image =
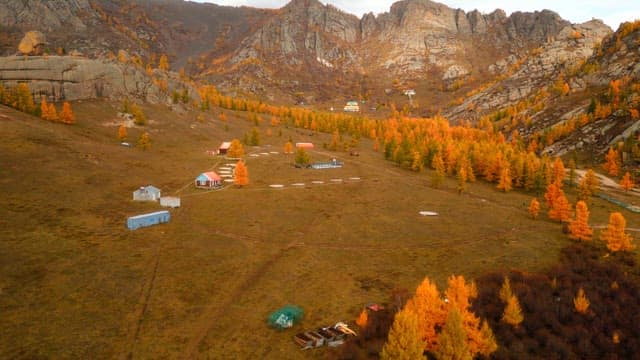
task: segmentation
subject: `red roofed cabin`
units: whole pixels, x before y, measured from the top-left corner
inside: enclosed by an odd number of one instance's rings
[[[199,175],[195,180],[195,186],[198,188],[205,188],[209,189],[219,187],[222,185],[222,179],[217,173],[213,172],[206,172]]]
[[[227,154],[228,151],[230,147],[231,143],[232,142],[223,142],[220,146],[218,150],[218,154]]]
[[[313,143],[307,142],[299,142],[295,144],[296,148],[313,149],[314,147]]]

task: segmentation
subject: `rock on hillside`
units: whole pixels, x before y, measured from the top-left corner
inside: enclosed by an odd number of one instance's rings
[[[27,83],[36,99],[46,95],[52,101],[67,100],[94,99],[104,97],[118,99],[125,97],[137,98],[152,103],[169,103],[168,92],[162,90],[152,78],[147,75],[145,71],[136,67],[106,60],[95,60],[77,57],[65,56],[32,56],[28,57],[18,56],[0,58],[0,83],[6,86],[14,86],[18,83]],[[168,89],[187,89],[192,96],[198,98],[197,90],[190,85],[181,83],[176,73],[157,72],[153,75],[167,82]]]
[[[538,48],[532,50],[518,65],[515,56],[503,59],[490,66],[488,70],[498,75],[509,75],[503,80],[495,83],[486,89],[466,98],[462,103],[446,110],[444,115],[453,121],[464,119],[467,115],[467,110],[472,108],[479,114],[491,112],[514,104],[530,96],[534,92],[552,83],[560,73],[574,67],[591,56],[595,45],[612,32],[610,28],[599,20],[593,20],[582,24],[565,26],[551,41]],[[579,81],[572,84],[572,89],[584,88],[584,81]],[[512,74],[508,73],[511,67]]]

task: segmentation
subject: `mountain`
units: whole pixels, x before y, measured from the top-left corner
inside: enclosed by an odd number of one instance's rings
[[[419,87],[418,96],[429,93],[431,107],[440,107],[451,94],[433,93],[443,89],[456,89],[462,84],[480,84],[495,76],[489,69],[503,59],[511,61],[553,40],[572,25],[549,10],[531,13],[516,12],[508,16],[501,9],[485,15],[475,10],[469,13],[427,0],[405,0],[394,3],[389,12],[378,15],[366,14],[361,19],[315,0],[294,0],[279,10],[264,10],[246,7],[229,7],[175,0],[150,1],[96,0],[53,1],[29,0],[19,2],[3,0],[0,4],[0,48],[5,55],[14,53],[19,40],[26,31],[39,30],[47,34],[49,54],[60,48],[79,51],[90,58],[113,57],[122,49],[146,62],[157,63],[160,54],[167,54],[174,69],[184,69],[190,75],[211,81],[226,92],[261,97],[271,101],[289,103],[293,101],[321,104],[358,97],[384,104],[398,99],[386,97],[397,89]]]

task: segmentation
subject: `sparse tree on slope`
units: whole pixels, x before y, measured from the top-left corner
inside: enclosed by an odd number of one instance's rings
[[[248,171],[247,168],[242,160],[239,160],[237,164],[236,165],[234,172],[234,184],[239,187],[245,186],[248,185],[249,181]]]
[[[591,169],[589,169],[581,181],[579,185],[579,197],[581,200],[588,201],[591,196],[595,193],[598,187],[599,183],[594,171]]]
[[[143,132],[139,138],[137,145],[139,147],[143,150],[145,150],[149,148],[150,146],[150,138],[148,133],[147,132]]]
[[[128,136],[127,132],[127,128],[123,125],[120,125],[119,129],[118,130],[118,138],[120,141],[124,141],[127,137]]]
[[[549,210],[548,215],[550,219],[557,220],[564,222],[568,221],[570,218],[571,209],[571,205],[562,190],[559,190],[558,196],[553,202],[552,208]]]
[[[628,191],[632,189],[635,185],[633,181],[629,172],[626,172],[622,179],[620,183],[620,186],[626,191]]]
[[[303,166],[309,164],[310,160],[310,158],[308,154],[303,147],[298,148],[298,149],[295,154],[295,163]]]
[[[384,346],[380,355],[381,360],[414,360],[423,359],[423,345],[419,338],[418,327],[418,321],[414,313],[405,309],[397,313],[391,329],[390,330],[387,341]]]
[[[169,64],[167,56],[164,53],[160,58],[158,67],[160,70],[167,71],[169,70]]]
[[[610,176],[618,176],[619,171],[620,167],[619,160],[619,155],[618,151],[614,150],[611,146],[605,158],[605,163],[603,166],[604,168]]]
[[[292,154],[293,152],[293,144],[291,142],[287,142],[284,147],[284,153],[287,154]]]
[[[607,243],[607,248],[612,252],[633,250],[633,248],[631,236],[625,232],[626,224],[626,220],[620,212],[613,212],[610,216],[607,228],[600,233],[600,238]]]
[[[75,122],[75,115],[72,110],[69,102],[65,102],[64,101],[62,110],[60,114],[60,119],[63,123],[68,124],[74,124]]]
[[[569,236],[571,239],[587,241],[592,239],[593,231],[588,224],[589,212],[587,205],[584,201],[579,201],[576,205],[576,210],[575,219],[569,223]]]
[[[510,284],[510,279],[506,276],[505,275],[503,283],[499,292],[499,297],[503,303],[507,304],[509,300],[513,295]]]

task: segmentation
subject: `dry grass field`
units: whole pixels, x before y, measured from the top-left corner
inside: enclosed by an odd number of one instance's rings
[[[468,193],[459,195],[451,178],[439,189],[430,188],[429,172],[413,173],[395,167],[363,139],[358,157],[321,148],[331,135],[300,133],[294,129],[274,128],[272,136],[266,136],[267,123],[261,125],[262,146],[245,148],[248,153],[270,155],[245,156],[251,183],[241,190],[230,185],[217,192],[193,189],[194,177],[230,161],[205,154],[224,140],[241,137],[253,124],[229,112],[228,130],[212,111],[203,123],[196,121],[196,114],[167,111],[165,107],[145,107],[152,144],[148,151],[120,146],[113,124],[119,104],[98,101],[73,104],[79,122],[73,126],[54,124],[0,106],[0,316],[3,326],[0,342],[0,358],[269,359],[324,358],[326,349],[301,352],[290,338],[299,330],[345,321],[352,323],[366,302],[385,302],[393,288],[413,289],[427,275],[442,287],[450,273],[472,278],[490,270],[516,268],[529,271],[541,270],[555,262],[560,249],[570,243],[556,222],[529,219],[525,210],[532,195],[515,192],[504,194],[481,182],[470,184]],[[135,188],[149,183],[161,188],[164,195],[181,196],[182,207],[171,210],[171,222],[130,232],[125,226],[127,216],[160,209],[159,204],[132,202],[131,197]],[[286,139],[315,142],[312,160],[323,161],[335,158],[346,162],[342,169],[311,170],[292,167],[292,156],[281,154]],[[282,332],[267,328],[266,317],[285,304],[296,304],[306,311],[301,324]],[[595,199],[591,209],[593,223],[605,223],[615,206]],[[629,226],[640,223],[639,215],[623,211]],[[129,141],[134,143],[142,130],[131,128]],[[420,217],[420,210],[437,211],[438,217]]]

